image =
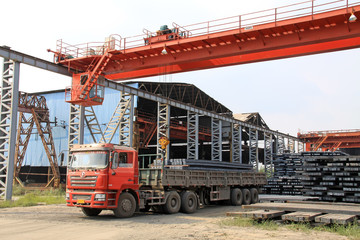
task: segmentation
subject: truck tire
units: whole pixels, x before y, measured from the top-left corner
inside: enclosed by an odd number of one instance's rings
[[[242,191],[238,188],[233,188],[231,192],[231,196],[230,201],[231,199],[231,205],[238,206],[242,205],[243,201],[243,195]]]
[[[259,202],[259,194],[257,189],[255,188],[251,188],[250,191],[251,199],[251,203],[255,203]]]
[[[243,190],[242,188],[243,200],[243,204],[245,205],[249,205],[251,202],[251,195],[249,189],[245,188]]]
[[[115,216],[119,218],[127,218],[133,216],[134,213],[136,209],[136,203],[135,199],[133,195],[127,192],[123,192],[125,193],[121,193],[120,198],[119,196],[118,204],[117,208],[113,210]]]
[[[179,211],[181,204],[181,199],[179,194],[175,191],[171,191],[168,196],[165,204],[163,207],[165,213],[170,214],[176,213]]]
[[[82,212],[87,216],[96,216],[100,214],[102,210],[101,209],[93,208],[88,208],[82,207]]]
[[[188,213],[193,213],[196,211],[197,207],[197,199],[196,194],[192,191],[186,191],[182,193],[181,198],[181,212]]]

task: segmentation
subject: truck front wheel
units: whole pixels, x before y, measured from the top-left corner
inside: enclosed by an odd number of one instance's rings
[[[243,201],[243,195],[242,191],[238,188],[234,188],[233,190],[232,188],[231,195],[231,199],[230,197],[231,203],[232,205],[237,206],[242,205]]]
[[[115,216],[119,218],[126,218],[130,217],[134,214],[136,207],[136,203],[135,199],[133,195],[127,192],[125,192],[120,195],[117,208],[113,210]]]
[[[164,206],[163,207],[165,213],[170,214],[176,213],[179,211],[181,204],[181,200],[179,194],[175,191],[171,191],[169,194],[169,195]]]
[[[87,216],[96,216],[100,214],[102,210],[101,209],[93,208],[88,208],[82,207],[82,212]]]
[[[197,207],[197,198],[195,193],[191,191],[186,191],[185,193],[184,191],[181,197],[181,211],[185,213],[193,213],[196,211]]]

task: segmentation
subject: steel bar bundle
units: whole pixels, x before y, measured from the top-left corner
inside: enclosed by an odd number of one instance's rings
[[[244,164],[233,162],[214,161],[206,160],[181,159],[170,159],[166,164],[165,168],[166,167],[174,169],[182,169],[203,170],[229,170],[227,171],[236,170],[242,170],[247,171],[252,169],[254,167],[250,164]]]

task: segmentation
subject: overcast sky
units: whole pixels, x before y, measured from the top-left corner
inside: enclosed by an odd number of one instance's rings
[[[360,115],[360,83],[359,79],[360,49],[257,63],[177,74],[167,76],[167,81],[192,83],[229,108],[235,113],[259,112],[272,129],[295,135],[298,131],[319,130],[359,129]],[[113,1],[104,0],[100,1],[35,1],[18,0],[1,2],[2,30],[0,34],[0,45],[10,46],[14,50],[52,61],[54,56],[47,52],[47,48],[56,49],[56,40],[61,39],[70,44],[104,41],[107,36],[116,33],[124,37],[142,34],[143,27],[155,32],[162,24],[171,26],[174,21],[180,25],[185,25],[278,7],[301,1],[275,0],[224,0],[216,3],[208,0],[195,0],[167,1],[163,0]],[[71,79],[66,77],[33,68],[22,64],[20,74],[20,91],[34,92],[61,89],[71,84]],[[159,77],[138,80],[157,81],[164,81]],[[318,0],[319,3],[331,1]]]

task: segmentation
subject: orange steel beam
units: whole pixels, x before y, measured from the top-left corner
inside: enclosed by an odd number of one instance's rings
[[[305,17],[297,20],[289,20],[284,22],[281,27],[270,27],[244,33],[240,33],[234,30],[219,34],[215,34],[208,36],[177,40],[174,43],[170,42],[165,45],[174,49],[171,54],[145,58],[140,59],[131,57],[133,53],[139,52],[144,56],[151,55],[156,49],[156,45],[151,49],[147,46],[126,50],[125,56],[121,55],[116,56],[114,59],[119,61],[119,67],[110,67],[105,73],[106,78],[113,80],[133,79],[133,78],[153,76],[163,73],[175,73],[257,62],[308,55],[342,50],[356,48],[360,47],[360,21],[349,23],[346,20],[350,14],[346,14],[342,11],[335,11],[334,13],[324,14],[320,14],[325,18],[314,18],[317,20],[305,21]],[[268,32],[276,32],[275,37],[269,34],[264,34]],[[222,44],[218,39],[222,38],[226,42]],[[160,51],[165,44],[162,44],[157,51]],[[281,36],[277,35],[281,32]]]
[[[252,26],[242,27],[243,21],[239,20],[239,28],[209,32],[209,28],[203,30],[202,34],[168,41],[145,45],[143,37],[139,37],[136,41],[131,38],[120,39],[117,47],[117,42],[114,42],[115,47],[108,52],[112,54],[111,59],[102,74],[110,80],[122,80],[153,76],[169,73],[176,73],[256,62],[315,54],[355,48],[360,47],[360,4],[340,9],[279,21],[275,12],[275,22],[261,22]],[[61,50],[57,53],[59,63],[67,66],[75,71],[85,71],[94,58],[100,58],[102,55],[78,55],[79,48],[72,46],[68,47],[60,45]],[[68,49],[72,48],[78,49],[73,58],[60,58],[66,55]],[[353,11],[359,20],[350,23],[348,19]],[[184,26],[196,32],[198,25]],[[164,55],[160,52],[166,47],[168,54]],[[90,52],[87,46],[86,52]],[[137,43],[132,46],[133,41]]]

